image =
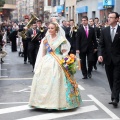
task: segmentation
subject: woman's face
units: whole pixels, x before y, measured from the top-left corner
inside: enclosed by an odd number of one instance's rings
[[[49,24],[48,28],[50,35],[55,35],[56,33],[56,26],[52,24]]]

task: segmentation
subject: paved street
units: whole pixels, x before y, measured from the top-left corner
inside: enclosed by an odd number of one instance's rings
[[[110,102],[110,91],[108,83],[106,77],[104,69],[105,68],[100,65],[98,65],[98,70],[96,71],[93,70],[93,75],[92,79],[83,80],[82,78],[81,71],[77,71],[76,76],[77,81],[81,92],[81,96],[83,101],[80,108],[74,110],[64,111],[50,111],[39,109],[31,109],[28,105],[30,90],[33,74],[32,70],[32,66],[28,63],[29,64],[23,64],[23,57],[19,57],[17,52],[11,52],[10,48],[9,44],[6,48],[6,50],[8,54],[4,60],[4,64],[2,64],[0,72],[1,72],[0,85],[0,120],[39,120],[46,119],[51,120],[49,119],[62,120],[70,119],[87,120],[120,120],[120,103],[117,109],[107,103]]]

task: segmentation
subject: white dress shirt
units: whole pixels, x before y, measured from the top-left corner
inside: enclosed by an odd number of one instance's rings
[[[118,27],[118,23],[115,27],[110,26],[110,32],[111,34],[113,27],[114,29],[114,37],[115,35]]]

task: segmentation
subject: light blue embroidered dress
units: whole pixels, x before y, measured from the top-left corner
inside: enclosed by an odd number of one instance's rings
[[[33,79],[30,96],[29,105],[33,107],[47,109],[52,109],[63,110],[76,108],[80,106],[81,101],[80,94],[77,96],[75,95],[74,88],[66,77],[64,72],[54,57],[48,52],[45,53],[47,54],[43,57],[42,58],[39,64],[38,68],[35,73]],[[55,41],[51,43],[49,43],[52,48],[57,56],[58,57],[61,59],[62,58],[61,47],[61,46],[65,44],[63,39],[60,37]]]

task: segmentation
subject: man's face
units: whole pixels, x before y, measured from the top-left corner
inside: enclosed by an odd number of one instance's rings
[[[93,26],[94,24],[93,20],[90,19],[89,22],[90,26]]]
[[[70,21],[70,26],[73,26],[74,25],[74,21]]]
[[[84,18],[82,18],[82,23],[84,26],[88,25],[88,20]]]
[[[119,17],[119,24],[120,22],[120,15]]]
[[[42,23],[41,22],[37,22],[37,26],[39,29],[42,25]]]
[[[66,21],[63,21],[62,25],[63,23],[63,26],[66,26]]]
[[[28,23],[29,21],[29,19],[25,19],[25,23]]]
[[[36,26],[38,25],[34,24],[32,25],[33,29],[36,29],[38,27]]]
[[[118,22],[118,18],[116,18],[116,14],[114,13],[112,13],[108,15],[108,24],[110,25],[114,24]]]
[[[67,25],[69,28],[70,24],[68,20],[66,23],[66,27]]]
[[[97,17],[96,19],[94,19],[95,24],[98,24],[99,20]]]

